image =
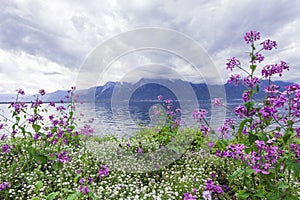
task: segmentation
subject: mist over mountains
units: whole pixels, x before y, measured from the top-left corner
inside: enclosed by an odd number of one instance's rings
[[[193,83],[180,80],[164,80],[146,79],[142,79],[136,83],[120,82],[108,82],[104,85],[76,91],[79,96],[79,100],[85,102],[89,102],[93,101],[97,102],[110,103],[112,96],[121,101],[148,101],[157,100],[157,95],[161,95],[165,98],[177,100],[177,96],[173,93],[175,89],[179,93],[184,94],[186,88],[190,88],[199,101],[212,99],[209,91],[213,91],[215,97],[224,96],[223,92],[225,88],[226,99],[228,100],[241,99],[243,91],[247,88],[241,84],[237,86],[227,83],[223,85],[208,85],[204,83]],[[68,91],[60,90],[52,93],[48,93],[40,98],[47,103],[52,101],[57,102],[61,100],[68,101],[66,97]],[[0,102],[9,102],[14,101],[15,94],[0,94]],[[267,81],[262,81],[261,84],[260,91],[254,97],[261,100],[264,96],[263,89],[268,85]],[[280,81],[273,81],[272,84],[278,85],[281,89],[293,83]],[[36,98],[33,96],[25,96],[20,100],[28,102],[32,101]]]

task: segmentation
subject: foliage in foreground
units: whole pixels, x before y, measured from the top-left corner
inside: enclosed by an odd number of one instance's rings
[[[164,100],[167,109],[166,118],[151,129],[144,130],[129,139],[107,136],[100,138],[91,137],[93,130],[89,122],[79,129],[75,122],[74,114],[75,104],[74,88],[67,93],[71,103],[67,107],[53,103],[45,105],[37,96],[34,102],[27,104],[19,101],[19,96],[25,93],[20,88],[16,101],[10,104],[11,118],[4,116],[0,124],[1,137],[0,144],[0,199],[7,199],[186,199],[300,199],[300,173],[300,130],[299,126],[300,108],[300,86],[295,84],[282,89],[271,83],[271,78],[290,68],[283,60],[278,64],[264,65],[259,76],[257,72],[258,66],[265,59],[261,52],[271,50],[277,47],[276,41],[266,40],[258,45],[254,44],[260,39],[260,32],[250,31],[244,38],[251,48],[249,69],[243,68],[240,61],[234,57],[228,59],[227,70],[240,69],[245,75],[233,74],[228,81],[237,84],[244,84],[247,88],[243,94],[243,104],[236,107],[233,111],[240,120],[226,119],[224,125],[217,130],[212,130],[206,120],[207,110],[195,110],[193,116],[199,124],[199,130],[180,128],[180,110],[173,108],[171,100]],[[264,90],[266,95],[263,102],[257,102],[254,95],[260,90]],[[270,82],[266,88],[260,88],[261,79],[266,79]],[[224,106],[218,98],[212,102],[217,106]],[[46,91],[40,90],[38,95],[44,95]],[[160,118],[160,110],[157,110],[156,117]],[[212,133],[219,140],[212,140]],[[162,95],[157,98],[162,101]]]

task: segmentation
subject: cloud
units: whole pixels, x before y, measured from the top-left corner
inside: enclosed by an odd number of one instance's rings
[[[243,34],[250,30],[259,30],[262,34],[262,38],[270,38],[278,42],[278,49],[268,54],[270,62],[278,62],[279,58],[287,61],[292,66],[288,76],[283,76],[284,80],[299,81],[300,64],[298,56],[300,39],[299,31],[300,25],[300,1],[277,0],[275,4],[273,0],[267,0],[262,3],[258,0],[233,1],[229,0],[175,0],[164,1],[154,0],[148,0],[100,1],[87,0],[87,1],[72,0],[61,1],[13,0],[3,2],[0,6],[0,41],[1,55],[8,56],[1,60],[0,73],[8,89],[22,86],[36,89],[39,85],[37,81],[23,80],[19,71],[23,65],[33,64],[29,69],[38,75],[29,75],[34,78],[43,77],[48,81],[48,77],[55,77],[56,81],[55,87],[62,88],[66,80],[72,81],[70,74],[74,77],[84,61],[94,49],[105,41],[124,32],[143,27],[161,27],[181,32],[197,42],[207,51],[207,55],[211,58],[222,76],[222,82],[229,76],[225,68],[226,58],[233,56],[240,57],[247,65],[247,58],[249,47],[243,42]],[[211,73],[204,73],[202,79],[194,75],[193,68],[184,59],[158,51],[154,54],[144,53],[136,55],[132,52],[124,57],[114,61],[104,78],[97,82],[101,82],[120,79],[138,66],[154,63],[168,66],[188,79],[193,81],[202,80],[212,82],[221,82]],[[152,40],[156,39],[154,34],[147,39]],[[164,69],[156,70],[158,76]],[[142,76],[145,72],[140,72],[137,76]],[[12,70],[13,66],[17,66],[16,71]],[[136,41],[139,38],[131,38]],[[51,69],[54,65],[56,70]],[[162,43],[164,38],[160,38]],[[39,70],[43,68],[43,73]],[[153,72],[151,76],[156,76]]]
[[[0,62],[0,93],[14,93],[16,89],[21,88],[25,89],[27,94],[32,94],[36,93],[40,89],[44,89],[48,92],[52,92],[58,89],[69,89],[72,85],[76,76],[76,72],[73,72],[69,69],[45,58],[31,55],[25,52],[19,51],[15,52],[5,51],[0,48],[0,57],[2,58]]]

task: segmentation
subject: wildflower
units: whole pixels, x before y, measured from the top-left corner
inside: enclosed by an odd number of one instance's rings
[[[11,148],[8,144],[4,144],[2,147],[2,153],[9,153]]]
[[[224,103],[222,102],[222,98],[215,98],[211,101],[213,102],[213,106],[217,107],[218,106],[224,106]]]
[[[184,200],[196,200],[197,196],[196,198],[196,195],[193,195],[187,192],[187,193],[184,194]]]
[[[163,97],[161,96],[163,95],[160,95],[157,97],[159,101],[161,101]]]
[[[197,119],[200,120],[205,118],[206,116],[206,114],[208,114],[207,110],[203,109],[197,110],[198,109],[194,109],[193,116],[196,121]]]
[[[255,41],[259,40],[260,38],[260,32],[254,31],[249,31],[251,32],[247,32],[244,37],[244,41],[245,40],[247,44],[252,43]]]
[[[242,95],[243,101],[246,102],[250,100],[250,92],[249,91],[245,91]]]
[[[258,53],[257,53],[256,52],[255,57],[254,63],[256,63],[257,60],[260,64],[264,59],[264,56],[262,54]]]
[[[265,90],[264,90],[266,93],[275,94],[279,92],[279,90],[278,90],[280,87],[273,84],[271,85],[266,86]]]
[[[254,87],[259,83],[260,83],[260,81],[258,77],[254,76],[248,76],[243,80],[243,84],[245,84],[249,87],[253,88]]]
[[[296,133],[296,137],[300,139],[300,128],[298,127],[299,128],[295,128]]]
[[[2,134],[0,138],[1,141],[4,141],[7,136],[6,134]]]
[[[226,69],[230,69],[232,71],[234,67],[239,67],[240,65],[240,61],[234,57],[231,58],[226,60],[228,61],[226,64]]]
[[[138,152],[139,155],[142,155],[143,151],[143,149],[142,148],[138,148],[137,152]]]
[[[41,136],[37,133],[35,133],[33,139],[35,140],[39,140],[37,139]]]
[[[235,86],[237,86],[240,80],[241,76],[238,74],[234,74],[236,75],[231,75],[231,76],[227,82],[230,83],[232,83],[233,82]]]
[[[104,176],[108,176],[108,174],[110,170],[107,166],[103,165],[101,169],[100,169],[98,173],[99,173],[99,177],[102,178]]]
[[[1,184],[0,185],[0,191],[5,190],[3,189],[7,189],[11,187],[10,182],[5,182]]]
[[[204,200],[212,200],[211,191],[207,190],[204,190],[202,193],[202,198],[203,196]]]
[[[62,150],[62,152],[58,154],[57,160],[63,163],[68,162],[70,161],[70,157],[66,155],[68,154],[66,151]]]
[[[247,110],[245,106],[240,105],[236,107],[234,111],[236,115],[240,117],[241,118],[244,116],[246,116]]]
[[[16,91],[18,92],[17,93],[21,95],[25,95],[25,94],[24,90],[20,89]]]
[[[85,180],[84,178],[80,178],[79,183],[82,184],[86,181]]]
[[[46,94],[44,89],[40,89],[39,92],[40,95],[44,96]]]
[[[281,60],[280,64],[273,64],[264,66],[262,70],[262,76],[264,76],[266,78],[270,77],[275,74],[279,74],[279,76],[283,76],[282,75],[283,70],[289,70],[289,66],[286,62],[282,61]]]
[[[263,45],[263,49],[266,50],[272,50],[272,49],[277,47],[277,45],[276,41],[272,41],[268,39],[263,42],[259,44]]]
[[[81,185],[79,189],[80,192],[85,195],[90,192],[90,188],[89,190],[88,186],[83,186]]]

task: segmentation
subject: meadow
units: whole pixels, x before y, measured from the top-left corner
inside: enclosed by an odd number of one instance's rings
[[[206,119],[208,111],[196,108],[192,114],[199,128],[182,128],[180,118],[180,109],[173,106],[173,101],[158,95],[161,105],[166,108],[165,118],[161,119],[163,110],[157,109],[153,116],[158,122],[155,127],[144,129],[129,138],[121,138],[113,135],[95,136],[92,119],[84,122],[84,126],[78,126],[75,117],[77,97],[74,87],[65,94],[71,100],[67,106],[54,103],[43,103],[39,98],[46,94],[43,89],[39,90],[36,100],[28,104],[20,101],[20,97],[26,93],[18,88],[16,99],[9,106],[11,117],[1,115],[0,126],[0,199],[45,199],[49,200],[62,199],[180,199],[188,200],[199,199],[216,199],[300,199],[300,95],[300,85],[294,84],[283,89],[271,84],[271,78],[281,75],[290,68],[287,62],[280,60],[275,64],[263,64],[265,54],[277,47],[277,42],[268,39],[260,42],[260,32],[250,31],[244,35],[244,39],[250,50],[246,66],[235,57],[227,59],[226,68],[230,71],[238,71],[239,73],[231,75],[228,82],[235,85],[242,84],[247,87],[243,94],[243,103],[231,111],[238,117],[239,121],[229,118],[225,120],[223,125],[216,130],[212,129]],[[265,98],[259,102],[255,99],[255,94],[260,90],[265,90]],[[215,106],[225,106],[221,99],[213,99],[211,103]],[[268,80],[270,84],[265,88],[260,88],[260,80]],[[49,109],[55,110],[55,113],[48,113]]]

